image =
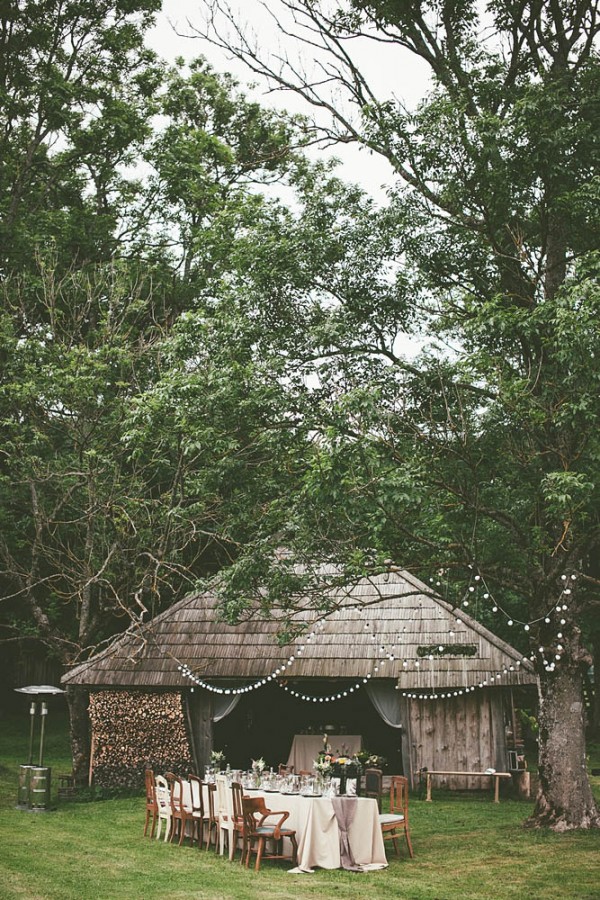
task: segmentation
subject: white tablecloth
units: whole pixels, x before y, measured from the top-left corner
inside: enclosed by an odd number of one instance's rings
[[[340,834],[331,799],[325,798],[315,798],[258,791],[248,791],[249,796],[263,795],[268,808],[274,811],[287,811],[291,814],[283,825],[295,830],[298,843],[298,871],[311,872],[314,867],[333,869],[340,867]],[[348,833],[351,850],[356,864],[365,868],[384,868],[387,863],[377,804],[376,800],[369,798],[357,798],[357,811]]]
[[[287,766],[293,766],[295,772],[302,770],[311,771],[319,753],[324,749],[323,734],[319,735],[295,735],[287,762]],[[362,735],[328,735],[328,744],[336,755],[347,755],[351,756],[362,748]]]
[[[298,872],[312,872],[314,867],[333,869],[340,867],[340,834],[331,799],[323,797],[312,798],[294,794],[284,794],[259,790],[244,790],[246,796],[264,796],[266,807],[273,811],[286,811],[290,814],[283,827],[295,830],[298,843]],[[357,805],[356,814],[348,832],[350,847],[355,863],[364,868],[384,868],[387,864],[376,799],[358,797],[356,801]],[[189,804],[191,798],[189,782],[183,781],[184,801]],[[232,813],[231,791],[227,791],[228,813]],[[208,811],[208,793],[205,785],[204,792],[205,811]]]

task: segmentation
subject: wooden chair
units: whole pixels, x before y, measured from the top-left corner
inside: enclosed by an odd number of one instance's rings
[[[252,852],[256,854],[255,870],[259,871],[261,859],[288,859],[292,861],[293,866],[297,866],[297,843],[295,830],[283,828],[282,825],[289,816],[289,811],[271,811],[265,805],[264,797],[243,797],[244,835],[245,863],[248,868]],[[288,838],[292,846],[292,851],[291,855],[284,853],[283,839]],[[266,852],[267,841],[273,841],[273,847],[271,852]],[[278,817],[275,823],[267,824],[266,819]]]
[[[169,785],[170,790],[169,793],[171,812],[171,830],[170,837],[171,843],[178,835],[179,839],[178,844],[182,845],[185,837],[189,836],[192,847],[197,833],[197,819],[194,817],[191,806],[185,803],[183,784],[182,779],[172,773],[166,773],[165,777]]]
[[[205,810],[203,790],[204,785],[201,779],[193,773],[189,773],[188,778],[190,786],[190,791],[191,811],[195,824],[198,846],[202,848],[204,841],[204,834],[207,833],[207,848],[210,846],[211,822],[209,811]]]
[[[229,835],[231,844],[229,858],[233,859],[239,837],[242,841],[242,851],[240,863],[243,863],[246,853],[246,831],[244,825],[243,798],[243,788],[241,784],[237,782],[233,782],[231,786],[233,815],[232,821],[233,828]]]
[[[375,768],[366,768],[364,775],[364,787],[362,793],[363,796],[373,798],[377,800],[379,812],[381,813],[381,809],[383,784],[383,774],[381,769]]]
[[[392,776],[390,790],[390,813],[380,814],[379,819],[381,826],[384,840],[392,840],[397,855],[399,855],[398,838],[403,831],[410,857],[414,858],[414,854],[410,837],[409,828],[408,799],[408,779],[403,776]]]
[[[214,783],[207,783],[208,795],[208,818],[207,841],[207,849],[209,849],[212,842],[211,838],[214,830],[214,840],[215,850],[218,850],[219,825],[217,808],[216,807],[216,797],[217,789]]]
[[[155,775],[155,793],[157,805],[158,825],[156,840],[160,839],[163,821],[165,824],[165,832],[164,841],[168,840],[170,836],[172,823],[171,816],[170,788],[167,779],[161,775]]]
[[[146,836],[150,819],[152,819],[152,823],[150,837],[154,837],[154,834],[158,818],[158,807],[156,799],[155,782],[155,777],[152,769],[145,769],[145,786],[146,804],[144,832],[144,836]]]
[[[70,800],[74,799],[77,793],[77,785],[74,773],[58,773],[58,790],[57,795],[59,801],[66,800]]]
[[[281,776],[292,774],[294,773],[294,766],[289,766],[286,764],[280,763],[278,767],[278,774]]]
[[[224,852],[224,838],[227,834],[227,839],[229,854],[229,858],[232,859],[235,846],[234,837],[234,827],[232,797],[228,782],[225,775],[216,775],[215,780],[216,788],[217,812],[219,843],[219,851],[222,856]]]

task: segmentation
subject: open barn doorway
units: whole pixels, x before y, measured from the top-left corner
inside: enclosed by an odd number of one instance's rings
[[[276,768],[278,764],[287,762],[294,735],[307,733],[320,734],[325,733],[362,735],[362,748],[387,759],[386,771],[396,774],[403,774],[402,753],[403,729],[392,728],[383,721],[372,704],[365,690],[357,690],[346,698],[330,702],[308,702],[297,698],[275,685],[267,685],[257,691],[242,695],[234,711],[214,725],[213,743],[214,749],[223,750],[230,765],[234,768],[249,769],[252,759],[264,758],[268,767]],[[327,696],[352,686],[356,682],[312,680],[306,689],[310,696]],[[344,748],[331,745],[332,751],[342,753]]]

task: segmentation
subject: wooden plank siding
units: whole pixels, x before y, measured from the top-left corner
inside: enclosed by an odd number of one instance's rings
[[[440,701],[424,700],[413,700],[410,709],[410,726],[415,772],[424,767],[430,770],[471,771],[483,771],[490,767],[500,770],[506,770],[506,744],[504,730],[503,691],[485,688],[477,692]],[[480,779],[440,777],[436,780],[440,785],[453,789],[481,789],[485,786]]]

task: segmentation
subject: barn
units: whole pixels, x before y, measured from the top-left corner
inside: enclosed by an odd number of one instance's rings
[[[294,615],[299,630],[293,640],[281,644],[282,619],[265,617],[257,606],[240,624],[230,625],[219,619],[217,592],[208,590],[190,595],[144,625],[129,630],[104,651],[79,664],[63,677],[63,684],[82,686],[89,691],[93,741],[92,773],[98,784],[126,780],[125,769],[138,778],[147,764],[203,770],[213,748],[222,750],[232,767],[244,768],[261,755],[272,766],[290,759],[294,747],[326,743],[340,752],[359,746],[386,758],[388,771],[407,775],[414,785],[422,767],[452,771],[508,770],[518,731],[516,707],[530,704],[537,680],[530,664],[520,653],[469,616],[463,608],[454,608],[407,571],[395,570],[329,589],[336,610],[324,619],[307,610]]]

